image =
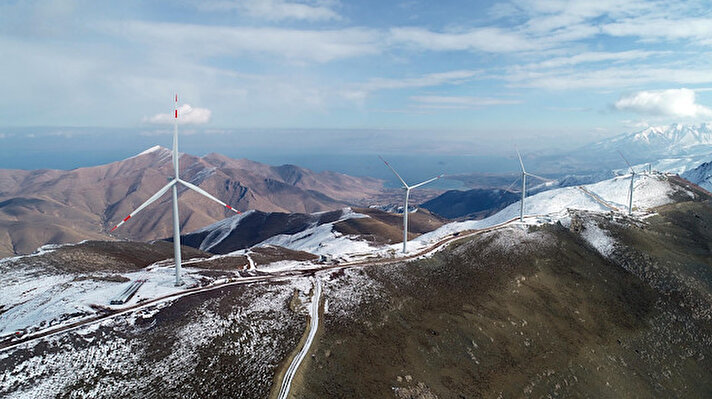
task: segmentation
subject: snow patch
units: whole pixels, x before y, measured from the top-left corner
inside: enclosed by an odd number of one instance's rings
[[[587,220],[584,225],[584,229],[581,233],[582,238],[593,247],[602,255],[607,258],[608,258],[614,253],[616,241],[611,237],[593,221]]]

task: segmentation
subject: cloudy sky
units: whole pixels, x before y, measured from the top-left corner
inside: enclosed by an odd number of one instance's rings
[[[661,123],[712,121],[712,7],[708,1],[567,0],[510,1],[176,0],[166,1],[3,1],[0,5],[0,92],[0,137],[7,136],[1,129],[39,126],[156,129],[172,109],[172,93],[180,93],[184,117],[202,132],[229,129],[298,129],[330,132],[330,143],[339,144],[338,128],[349,130],[344,143],[376,146],[379,136],[395,137],[406,146],[456,153],[466,147],[496,148],[504,141],[581,143]]]

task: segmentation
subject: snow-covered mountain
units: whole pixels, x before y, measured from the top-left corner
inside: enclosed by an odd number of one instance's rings
[[[402,242],[402,216],[374,208],[351,208],[347,207],[339,210],[307,214],[251,211],[228,218],[183,236],[182,244],[217,254],[226,254],[260,245],[276,246],[321,255],[339,256],[344,254],[367,253],[372,252],[373,246]],[[409,233],[413,236],[431,231],[443,225],[442,219],[422,208],[410,213],[409,222]]]
[[[662,156],[667,157],[678,155],[698,154],[702,152],[708,152],[712,147],[712,124],[704,123],[697,125],[690,125],[677,123],[667,126],[649,127],[637,132],[627,133],[586,146],[583,149],[593,156],[603,152],[607,154],[614,153],[619,150],[623,152],[630,158],[636,161],[648,161],[657,159]]]
[[[626,176],[617,176],[594,184],[550,189],[528,196],[525,203],[525,214],[534,216],[527,217],[529,223],[535,223],[539,220],[550,222],[566,220],[569,216],[569,210],[580,210],[607,213],[612,211],[626,213],[630,178]],[[301,231],[291,234],[281,234],[264,241],[263,244],[276,245],[292,250],[303,251],[345,259],[368,252],[382,256],[399,256],[399,240],[366,243],[362,238],[369,232],[362,228],[359,235],[339,232],[339,224],[350,221],[371,221],[375,214],[365,217],[345,212],[346,217],[342,216],[338,222],[321,225],[315,224]],[[679,198],[692,199],[698,195],[685,186],[690,184],[674,175],[654,174],[641,174],[636,177],[633,207],[636,214],[646,213],[648,209],[672,202]],[[520,202],[516,201],[490,217],[479,220],[470,220],[445,224],[438,228],[432,228],[423,234],[412,238],[409,244],[410,251],[422,250],[447,237],[467,230],[489,228],[509,221],[519,216]],[[218,223],[214,227],[207,227],[203,232],[220,230]],[[230,237],[222,232],[221,242],[228,243]],[[396,222],[394,228],[394,237],[400,233]],[[233,232],[239,230],[239,224],[229,229]],[[361,209],[357,212],[375,212],[375,210]],[[414,214],[412,220],[417,220],[419,212]],[[371,230],[375,226],[368,226]]]
[[[686,179],[700,186],[708,191],[712,192],[712,162],[706,162],[693,169],[684,172],[681,176]]]
[[[697,162],[699,158],[703,158],[712,152],[712,123],[703,123],[697,125],[676,123],[666,126],[656,126],[622,134],[592,143],[571,151],[529,160],[528,167],[541,173],[560,174],[576,174],[589,173],[626,168],[626,164],[619,155],[619,150],[633,165],[652,163],[654,169],[665,172],[681,173],[685,170],[691,169],[710,159]],[[676,170],[666,169],[671,164]]]

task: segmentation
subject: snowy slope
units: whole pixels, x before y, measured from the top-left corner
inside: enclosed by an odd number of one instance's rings
[[[235,230],[242,220],[248,217],[254,213],[254,209],[246,212],[227,218],[196,231],[194,233],[210,232],[201,243],[199,247],[200,250],[208,251],[216,245],[224,240],[231,232]]]
[[[315,225],[299,233],[290,235],[286,234],[277,235],[268,239],[259,245],[274,245],[284,247],[289,249],[303,251],[313,253],[319,255],[328,255],[336,257],[346,257],[349,255],[367,253],[373,251],[374,248],[365,240],[347,236],[333,230],[334,224],[344,220],[355,218],[366,218],[369,216],[354,212],[350,208],[345,210],[341,217],[336,221],[329,223],[319,225]]]
[[[69,323],[95,313],[94,305],[108,306],[110,300],[115,298],[133,281],[141,279],[146,281],[130,301],[123,306],[133,305],[144,299],[150,299],[184,290],[183,287],[174,287],[174,266],[156,264],[141,271],[121,274],[130,282],[118,282],[86,277],[86,273],[66,273],[56,274],[44,269],[37,268],[19,269],[10,262],[3,262],[0,266],[0,284],[3,288],[0,298],[0,309],[7,310],[0,315],[0,336],[30,327],[51,326]],[[183,279],[187,286],[197,283],[203,276],[199,276],[200,270],[184,268]],[[94,277],[109,277],[111,273],[95,273]]]
[[[623,211],[627,210],[627,199],[630,177],[620,176],[589,185],[554,189],[531,195],[526,200],[525,214],[541,216],[548,220],[559,220],[568,216],[568,209],[576,209],[603,212],[614,210]],[[396,244],[372,248],[368,243],[335,233],[328,226],[319,226],[293,235],[282,235],[266,240],[264,244],[279,245],[290,249],[299,250],[346,259],[352,259],[357,255],[369,253],[385,256],[401,256],[399,250],[402,244]],[[520,210],[519,200],[492,216],[484,219],[450,223],[409,241],[408,247],[410,253],[426,248],[448,236],[461,231],[491,227],[518,218]],[[641,175],[636,176],[633,209],[641,213],[649,208],[662,205],[673,201],[670,197],[676,190],[663,175]]]
[[[680,176],[700,186],[708,191],[712,191],[712,162],[706,162],[693,169],[687,171]]]
[[[603,212],[607,212],[612,210],[609,206],[623,210],[627,207],[623,205],[627,200],[627,193],[630,182],[629,178],[618,177],[590,185],[582,186],[583,190],[577,187],[569,187],[542,192],[528,197],[525,202],[525,215],[540,215],[551,221],[565,219],[568,215],[567,209],[576,209]],[[409,248],[415,250],[426,247],[454,233],[474,229],[482,229],[500,224],[519,216],[520,202],[516,202],[495,215],[481,220],[450,223],[432,232],[422,235],[409,243]],[[667,182],[664,176],[658,175],[641,175],[636,178],[633,208],[643,212],[648,208],[662,205],[672,201],[671,196],[677,189]],[[588,195],[586,190],[598,196],[604,203],[599,202],[594,196]]]

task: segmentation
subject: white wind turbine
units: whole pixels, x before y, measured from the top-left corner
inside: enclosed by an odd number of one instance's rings
[[[119,223],[111,229],[111,233],[146,207],[162,196],[170,189],[172,189],[173,221],[175,272],[175,285],[179,286],[183,284],[181,277],[181,268],[180,233],[180,228],[178,207],[177,184],[181,184],[218,203],[232,211],[239,214],[242,213],[221,201],[202,189],[194,185],[179,178],[178,128],[178,98],[176,93],[175,97],[174,120],[174,126],[172,158],[175,176],[167,185],[162,188]]]
[[[414,185],[410,187],[401,177],[389,163],[379,155],[379,157],[393,172],[396,175],[403,185],[406,193],[405,196],[405,201],[403,213],[403,253],[407,253],[408,217],[408,205],[410,192],[411,190],[422,186],[443,177],[444,173],[438,176]]]
[[[628,214],[631,215],[632,213],[633,191],[634,191],[634,180],[636,175],[635,171],[631,165],[619,150],[618,153],[628,166],[631,173],[631,178],[628,196],[629,203],[628,204]]]
[[[550,181],[550,180],[530,173],[526,171],[521,156],[517,148],[516,152],[518,156],[522,172],[521,173],[522,184],[520,208],[520,222],[523,222],[524,209],[525,205],[526,191],[526,177],[528,176],[533,177],[539,179],[543,181]]]

